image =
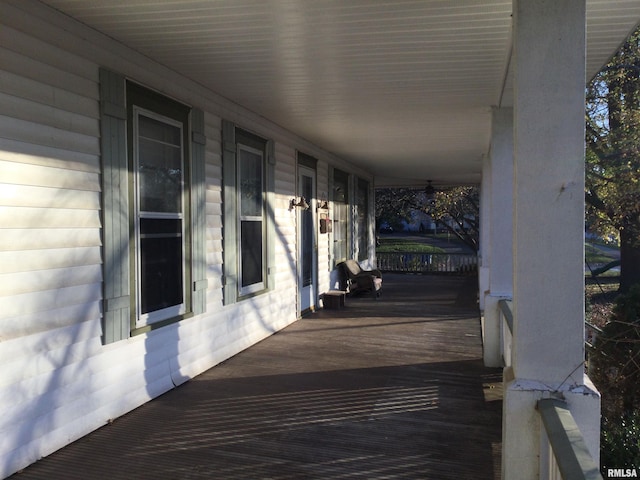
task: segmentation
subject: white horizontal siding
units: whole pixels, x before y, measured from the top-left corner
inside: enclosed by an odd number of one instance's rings
[[[36,229],[51,228],[100,228],[101,224],[99,217],[99,212],[91,210],[52,208],[44,209],[40,208],[26,207],[0,206],[0,223],[4,228],[15,229],[28,229],[32,228]]]
[[[0,324],[14,317],[36,313],[43,313],[69,306],[92,303],[101,299],[102,295],[102,285],[98,283],[84,285],[59,288],[43,291],[26,293],[17,295],[5,296],[0,296]]]
[[[205,135],[207,139],[205,152],[206,198],[207,226],[206,231],[207,287],[207,312],[218,312],[222,307],[223,300],[222,287],[223,258],[222,249],[222,169],[221,118],[206,111],[205,116]],[[180,373],[175,373],[174,383],[182,375],[189,376],[188,372],[196,372],[201,365],[213,365],[223,359],[213,360],[217,354],[205,343],[201,358],[187,361],[191,366],[189,371],[184,367],[175,367],[171,370]],[[220,321],[212,318],[211,322],[216,324]],[[203,367],[202,371],[209,367]]]
[[[56,308],[50,305],[46,312],[38,311],[32,311],[0,318],[0,341],[4,342],[21,337],[25,337],[43,332],[49,332],[63,327],[88,323],[95,329],[94,336],[100,336],[100,324],[94,320],[100,318],[101,313],[100,302],[96,299],[83,303]],[[1,355],[5,355],[8,350],[7,344],[5,343],[0,348]],[[25,351],[16,351],[15,355],[21,357],[25,355]],[[23,297],[14,297],[18,300],[29,296]]]
[[[5,274],[0,274],[0,290],[3,294],[8,296],[34,292],[45,291],[63,287],[66,288],[101,282],[102,276],[100,265],[90,265],[88,266],[81,266],[24,272]]]
[[[17,470],[239,352],[296,320],[296,213],[288,210],[289,201],[296,193],[296,148],[335,161],[331,156],[273,124],[92,31],[34,2],[0,3],[0,251],[0,362],[3,366],[0,389],[0,477]],[[106,346],[100,342],[102,286],[98,71],[100,65],[116,69],[129,77],[205,111],[207,309],[205,314]],[[223,253],[221,122],[224,118],[274,141],[276,146],[276,270],[274,291],[223,307],[222,289]],[[320,249],[320,283],[325,260]]]
[[[21,229],[15,229],[5,228],[1,230],[0,241],[0,252],[18,252],[26,250],[51,249],[101,246],[100,233],[98,229],[92,228],[69,229],[65,228],[47,229],[43,228]]]
[[[49,64],[46,56],[42,56],[42,51],[34,50],[38,52],[38,56],[27,54],[19,53],[0,46],[0,63],[2,63],[4,70],[24,77],[31,80],[42,81],[46,79],[48,85],[62,89],[68,89],[86,97],[98,99],[98,92],[96,82],[70,72],[62,68]],[[95,72],[95,76],[97,79],[97,65],[92,65],[91,71]],[[14,42],[10,45],[15,46]]]
[[[93,136],[97,136],[98,125],[94,115],[93,122],[91,117],[75,113],[62,110],[56,106],[52,106],[7,94],[0,93],[0,114],[17,119],[29,120],[37,117],[40,124],[51,126],[86,135]]]
[[[48,83],[39,81],[25,77],[25,76],[5,71],[0,78],[0,90],[6,94],[26,99],[39,104],[52,106],[58,111],[74,113],[84,117],[97,119],[99,114],[95,99],[81,95],[67,89],[52,86]]]
[[[53,352],[71,353],[78,339],[68,332],[91,332],[83,341],[96,342],[100,334],[99,322],[101,290],[99,148],[98,131],[97,68],[86,61],[56,48],[4,24],[0,30],[0,56],[3,73],[0,77],[0,226],[0,329],[1,334],[0,357],[12,353],[10,360],[2,363],[12,365],[22,381],[43,376],[48,377],[65,363],[53,362]],[[3,382],[12,382],[12,375],[3,375]],[[53,347],[53,339],[61,342],[57,349]],[[31,347],[35,341],[39,346],[34,352]],[[22,390],[9,387],[10,393]]]
[[[46,394],[36,397],[30,402],[22,404],[16,411],[9,411],[7,417],[18,418],[20,414],[26,414],[25,420],[30,420],[28,429],[20,428],[20,424],[10,425],[0,431],[0,455],[11,452],[16,444],[27,444],[33,442],[48,450],[47,445],[54,445],[52,438],[50,442],[42,442],[46,437],[57,431],[56,437],[62,432],[75,430],[78,422],[92,429],[104,424],[110,419],[120,415],[123,409],[127,411],[172,388],[173,385],[166,375],[158,375],[156,379],[136,375],[130,368],[119,372],[120,376],[128,376],[131,380],[128,389],[119,396],[115,396],[108,391],[113,386],[108,383],[108,379],[93,377],[82,379],[82,383],[76,382],[67,388],[48,390]],[[76,387],[82,384],[86,386],[83,390]],[[154,371],[150,368],[147,373]]]
[[[99,164],[99,157],[96,153],[92,154],[88,154],[81,152],[54,148],[50,146],[44,146],[0,137],[0,148],[1,160],[20,163],[26,165],[38,165],[61,168],[69,171],[88,172],[99,173],[100,169]]]
[[[80,386],[84,381],[79,382],[69,373],[75,370],[77,375],[83,376],[93,374],[92,362],[85,363],[86,369],[79,361],[85,362],[96,352],[100,344],[81,337],[77,326],[68,326],[61,329],[38,333],[31,338],[10,340],[14,343],[20,344],[24,352],[32,355],[32,361],[25,365],[18,355],[5,360],[4,364],[7,368],[0,383],[1,386],[18,385],[26,380],[32,381],[38,379],[46,384],[46,379],[49,379],[50,385],[44,389],[59,388],[64,385],[68,384]],[[13,422],[12,416],[8,415],[3,417],[2,424]],[[95,330],[88,324],[87,333],[95,335]],[[6,408],[21,409],[20,403]],[[50,336],[54,339],[42,339],[43,335]],[[10,344],[7,349],[13,349]],[[70,343],[71,339],[76,343]],[[90,393],[90,388],[86,391]]]
[[[33,52],[38,52],[38,61],[48,65],[69,75],[73,75],[75,79],[86,80],[87,84],[73,85],[74,90],[83,90],[93,83],[93,78],[95,78],[95,63],[87,59],[71,54],[67,50],[59,48],[49,42],[44,41],[35,37],[32,32],[24,32],[18,29],[5,25],[0,33],[0,44],[6,47],[10,51],[32,58]],[[48,83],[53,83],[50,79]]]
[[[295,184],[295,172],[291,171],[281,170],[276,178],[275,188],[276,192],[285,193],[289,193],[292,197],[295,190],[291,190],[291,186]]]
[[[296,194],[297,187],[296,174],[296,154],[294,148],[282,142],[276,142],[276,176],[275,187],[276,195],[274,212],[276,216],[276,235],[279,241],[276,246],[276,263],[278,267],[278,274],[285,272],[289,274],[293,273],[292,277],[296,282],[297,261],[295,245],[297,232],[295,209],[289,210],[290,201]],[[281,279],[277,284],[288,292],[288,298],[297,299],[297,292],[288,285],[284,285]]]
[[[50,269],[72,268],[82,266],[97,265],[101,265],[101,253],[99,248],[95,247],[77,247],[73,248],[36,250],[9,252],[0,252],[0,274],[20,272],[42,271],[44,265]]]
[[[100,199],[98,195],[93,192],[89,192],[80,190],[40,187],[0,183],[0,204],[7,206],[40,207],[47,208],[57,208],[86,209],[97,210],[100,206]]]
[[[0,115],[0,131],[5,138],[33,144],[65,150],[70,150],[90,154],[99,154],[99,147],[98,138],[93,136],[74,132],[46,125],[39,123],[37,119],[30,121],[14,118],[4,115]]]

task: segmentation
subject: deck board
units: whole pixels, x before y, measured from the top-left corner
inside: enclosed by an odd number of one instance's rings
[[[268,339],[22,471],[14,479],[226,479],[500,479],[501,415],[502,401],[501,370],[484,368],[474,278],[464,277],[387,275],[381,299],[347,297],[345,309],[320,311],[310,315]]]

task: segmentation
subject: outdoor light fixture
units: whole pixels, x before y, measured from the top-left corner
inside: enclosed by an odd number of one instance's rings
[[[328,210],[329,206],[328,207],[328,203],[325,192],[323,193],[320,200],[318,201],[317,206],[318,209]]]
[[[290,211],[294,209],[296,207],[301,208],[304,210],[306,210],[310,208],[309,204],[306,201],[304,197],[300,197],[298,201],[295,197],[290,200],[289,209]]]

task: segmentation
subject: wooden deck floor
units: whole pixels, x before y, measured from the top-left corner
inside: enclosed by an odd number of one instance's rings
[[[44,459],[12,477],[19,480],[46,479],[278,479],[499,479],[500,471],[502,386],[500,370],[484,368],[473,278],[385,275],[382,299],[348,298],[346,309],[317,312],[189,382]]]

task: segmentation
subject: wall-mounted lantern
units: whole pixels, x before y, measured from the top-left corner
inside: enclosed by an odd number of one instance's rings
[[[299,197],[299,200],[295,197],[290,200],[289,208],[289,212],[295,208],[300,208],[304,210],[308,210],[310,207],[304,197]]]
[[[328,202],[327,200],[326,193],[323,192],[321,197],[317,204],[317,209],[320,210],[328,210],[329,208]]]

